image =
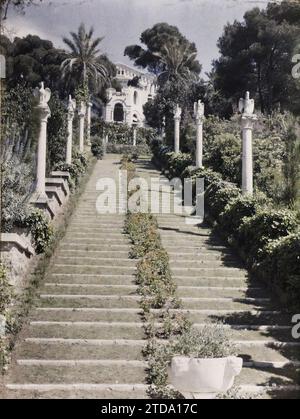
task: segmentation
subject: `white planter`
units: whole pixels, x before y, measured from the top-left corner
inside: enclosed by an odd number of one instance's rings
[[[179,356],[172,359],[170,374],[170,381],[174,388],[187,398],[213,398],[221,393],[225,393],[233,387],[235,377],[241,373],[243,364],[243,359],[235,357],[208,359],[199,359]]]

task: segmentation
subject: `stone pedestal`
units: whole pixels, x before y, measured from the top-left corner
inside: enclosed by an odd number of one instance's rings
[[[75,114],[76,104],[75,100],[73,100],[71,96],[69,96],[68,113],[68,128],[67,126],[68,132],[67,142],[66,153],[66,163],[70,165],[71,165],[72,161],[72,153],[73,133],[73,122]]]
[[[92,104],[93,103],[89,102],[87,108],[87,143],[90,147],[91,143],[91,118]]]
[[[134,126],[133,131],[133,146],[136,147],[137,145],[137,130]]]
[[[194,104],[194,112],[196,123],[196,167],[197,169],[203,167],[203,133],[204,111],[204,104],[200,101],[198,101],[198,102]]]
[[[177,104],[177,106],[174,113],[174,149],[175,153],[179,153],[180,151],[180,124],[182,111],[180,107]]]
[[[86,106],[84,102],[81,102],[80,107],[78,112],[79,120],[79,150],[82,154],[84,151],[84,144],[85,126],[86,107]]]
[[[48,119],[51,115],[50,109],[48,103],[51,97],[51,93],[50,89],[44,89],[44,83],[41,83],[41,87],[36,89],[34,93],[35,96],[39,101],[38,107],[40,119],[40,128],[38,141],[37,160],[36,184],[35,189],[35,193],[36,199],[46,199],[45,183],[46,175],[46,163],[47,141],[47,127]]]
[[[242,132],[243,151],[242,164],[242,190],[244,195],[248,194],[253,195],[253,158],[252,139],[252,135],[255,124],[257,117],[254,113],[255,104],[253,99],[250,99],[250,93],[246,92],[245,99],[240,99],[239,106],[239,110],[242,114],[241,120]]]

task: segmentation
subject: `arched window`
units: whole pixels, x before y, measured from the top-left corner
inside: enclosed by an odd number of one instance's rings
[[[136,106],[138,98],[138,94],[136,90],[134,93],[134,103]]]
[[[123,122],[124,120],[124,109],[122,104],[119,103],[115,105],[114,110],[114,121],[117,122]]]

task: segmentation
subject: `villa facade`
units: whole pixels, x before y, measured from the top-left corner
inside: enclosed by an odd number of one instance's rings
[[[117,71],[117,80],[122,88],[120,92],[111,87],[107,91],[108,101],[103,114],[105,122],[110,122],[125,123],[130,126],[145,127],[145,119],[143,110],[143,106],[156,95],[156,88],[155,77],[149,74],[144,73],[127,65],[116,63]]]

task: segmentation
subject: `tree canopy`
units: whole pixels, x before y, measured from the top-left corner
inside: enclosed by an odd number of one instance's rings
[[[300,4],[286,1],[280,4],[270,3],[265,11],[255,7],[244,15],[244,21],[226,25],[223,34],[217,43],[221,54],[220,58],[214,61],[213,66],[212,78],[216,91],[220,91],[225,98],[237,101],[243,91],[249,90],[255,95],[263,113],[270,113],[278,109],[290,109],[295,98],[296,82],[292,77],[292,56],[294,55],[296,43],[300,36]]]
[[[141,35],[140,42],[145,45],[145,48],[139,45],[133,45],[126,47],[124,54],[134,61],[135,66],[144,68],[157,75],[168,73],[169,76],[175,73],[184,74],[188,73],[199,75],[201,71],[201,66],[199,62],[196,58],[197,54],[197,49],[195,43],[190,42],[182,35],[177,27],[164,23],[158,23],[151,28],[144,31]]]

